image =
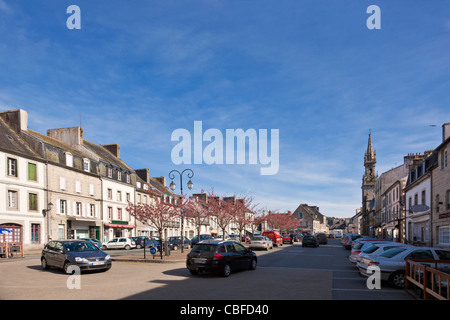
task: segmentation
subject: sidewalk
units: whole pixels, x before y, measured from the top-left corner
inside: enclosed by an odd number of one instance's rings
[[[131,262],[155,263],[169,263],[186,262],[186,256],[190,251],[192,249],[184,249],[184,253],[181,253],[181,249],[177,250],[171,251],[169,256],[165,256],[163,252],[163,259],[158,251],[154,256],[148,252],[146,252],[146,257],[144,260],[144,253],[140,250],[142,252],[128,255],[118,256],[112,256],[112,261]]]

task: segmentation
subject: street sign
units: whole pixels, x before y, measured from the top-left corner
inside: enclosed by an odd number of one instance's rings
[[[151,247],[150,249],[150,253],[153,255],[155,255],[157,251],[158,250],[154,247]]]

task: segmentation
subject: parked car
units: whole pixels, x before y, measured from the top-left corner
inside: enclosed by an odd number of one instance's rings
[[[65,241],[51,241],[43,248],[41,256],[41,267],[45,270],[54,267],[63,269],[66,273],[70,274],[72,273],[71,266],[75,266],[79,267],[81,271],[92,270],[101,270],[106,271],[110,269],[112,264],[111,261],[111,257],[89,241],[79,240],[69,240]]]
[[[268,237],[264,236],[253,236],[250,240],[248,246],[249,248],[254,249],[264,249],[266,250],[273,249],[273,242]]]
[[[172,236],[174,237],[169,237],[167,241],[169,246],[171,250],[178,250],[178,248],[181,248],[183,241],[184,248],[190,248],[191,244],[191,242],[186,236],[182,241],[182,237],[180,236]]]
[[[91,238],[80,238],[79,240],[89,241],[89,242],[93,244],[100,249],[102,249],[102,244],[99,240]]]
[[[328,243],[328,239],[326,234],[324,233],[317,233],[316,235],[317,241],[318,239],[319,244],[326,244]]]
[[[397,247],[388,250],[381,254],[375,257],[367,257],[361,258],[357,264],[360,274],[367,277],[371,276],[373,273],[367,271],[370,266],[377,266],[380,270],[381,280],[387,281],[397,288],[403,288],[405,285],[405,268],[406,266],[405,259],[447,260],[450,260],[450,250],[428,247]],[[438,264],[438,269],[444,272],[450,273],[450,264],[440,263],[442,264]],[[435,265],[431,263],[423,262],[426,265]]]
[[[254,252],[235,241],[228,241],[206,240],[196,244],[187,256],[186,265],[191,274],[195,275],[201,272],[213,272],[218,273],[225,277],[229,276],[231,272],[240,269],[256,269],[257,263],[257,258]]]
[[[281,246],[283,245],[283,241],[281,236],[279,232],[275,230],[267,230],[263,232],[262,235],[268,237],[273,243],[273,245],[278,246],[280,245]]]
[[[144,247],[144,242],[148,241],[150,239],[146,236],[142,236],[138,237],[129,237],[130,240],[135,242],[137,250],[138,249],[140,249]]]
[[[387,242],[375,243],[370,243],[370,245],[366,248],[357,256],[355,264],[361,260],[362,258],[369,257],[374,257],[390,249],[398,247],[414,247],[411,245],[395,242],[385,241]]]
[[[200,234],[200,241],[207,240],[213,240],[213,237],[209,234]],[[193,248],[195,244],[197,244],[199,242],[198,238],[198,234],[191,239],[191,248]]]
[[[103,249],[124,249],[129,250],[133,248],[136,248],[136,243],[130,239],[125,237],[121,237],[119,238],[115,238],[102,245]]]
[[[292,235],[291,237],[291,234],[282,234],[282,238],[283,244],[285,243],[292,244],[294,243],[294,239]]]
[[[341,244],[343,245],[345,249],[350,250],[352,245],[352,242],[357,239],[362,237],[361,235],[353,233],[346,233],[348,234],[344,234],[341,240]]]
[[[302,243],[302,247],[308,246],[319,247],[319,243],[316,237],[312,235],[307,235],[303,237]]]
[[[374,244],[386,243],[390,241],[381,239],[379,240],[364,240],[360,241],[355,245],[353,247],[349,256],[349,261],[355,264],[356,264],[358,258],[361,253],[366,249]],[[392,243],[394,242],[389,242]]]

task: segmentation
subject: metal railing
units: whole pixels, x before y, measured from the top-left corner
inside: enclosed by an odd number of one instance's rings
[[[421,293],[424,300],[430,300],[432,297],[439,300],[450,300],[450,274],[438,270],[438,264],[450,264],[450,260],[418,260],[406,259],[406,266],[405,289],[414,295],[417,293],[412,289],[413,284]],[[429,263],[434,264],[434,268],[428,265]]]

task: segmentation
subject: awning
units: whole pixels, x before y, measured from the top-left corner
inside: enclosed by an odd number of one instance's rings
[[[104,226],[106,227],[119,228],[135,228],[135,226],[128,225],[114,224],[106,224],[105,222]]]

